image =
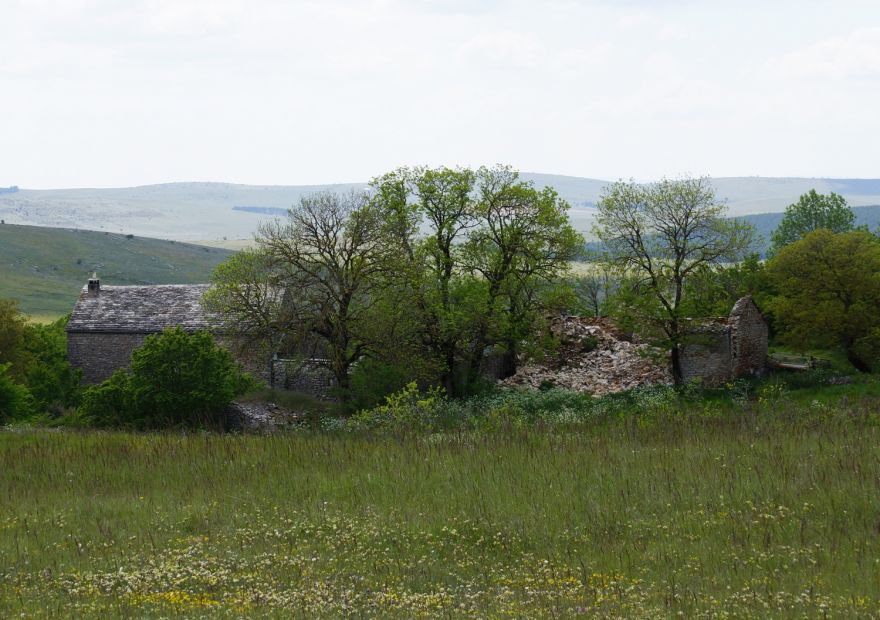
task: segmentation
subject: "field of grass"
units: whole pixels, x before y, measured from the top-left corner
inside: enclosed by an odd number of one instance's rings
[[[0,435],[0,615],[51,617],[574,617],[877,617],[880,609],[880,404],[876,382],[789,395],[770,386],[734,411],[702,399],[690,412],[667,409],[665,423],[637,411],[613,425],[401,436],[299,432],[265,437],[206,434],[136,434],[8,429]],[[701,422],[686,422],[696,411]]]
[[[225,250],[169,241],[93,231],[59,229],[5,224],[0,226],[0,296],[18,300],[24,312],[45,321],[56,318],[70,312],[79,292],[93,271],[97,272],[103,283],[116,285],[196,283],[207,282],[214,267],[231,254]]]

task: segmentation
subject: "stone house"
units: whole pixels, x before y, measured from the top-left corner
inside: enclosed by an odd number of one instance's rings
[[[208,284],[131,286],[102,286],[98,277],[92,276],[76,301],[67,326],[68,358],[72,365],[82,371],[82,381],[86,384],[95,384],[107,379],[115,370],[129,365],[132,352],[143,344],[146,337],[169,327],[179,326],[190,333],[209,328],[209,323],[201,304],[201,298],[209,288]]]
[[[693,329],[691,341],[682,346],[680,356],[683,377],[685,381],[699,378],[708,384],[718,384],[741,377],[755,375],[763,371],[767,367],[768,344],[768,325],[751,296],[746,296],[737,301],[728,317],[713,320]]]
[[[126,286],[106,286],[94,275],[84,288],[74,306],[67,328],[68,358],[72,365],[82,371],[83,384],[97,384],[110,377],[115,370],[129,366],[132,352],[142,345],[148,335],[159,333],[166,328],[179,326],[188,332],[211,329],[213,323],[200,302],[211,285],[205,284]],[[310,359],[297,361],[277,359],[273,360],[270,372],[268,362],[247,357],[237,348],[217,338],[235,354],[243,368],[276,388],[297,390],[321,398],[325,398],[333,384],[332,375],[322,367],[321,359]]]

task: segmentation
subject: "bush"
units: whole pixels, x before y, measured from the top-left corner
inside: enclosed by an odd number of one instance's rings
[[[32,400],[29,392],[26,387],[14,382],[9,372],[10,364],[0,364],[0,423],[5,423],[9,421],[26,417],[33,413]]]
[[[219,427],[224,425],[224,411],[234,397],[256,387],[256,382],[249,376],[241,372],[230,353],[216,344],[210,333],[202,331],[190,335],[178,327],[167,329],[160,334],[149,336],[141,347],[132,354],[131,372],[118,370],[109,380],[86,391],[81,413],[101,426],[126,426],[138,428],[199,427]]]
[[[53,410],[57,413],[66,408],[77,405],[80,397],[80,371],[72,367],[67,358],[67,343],[65,329],[67,317],[47,325],[37,325],[29,324],[26,328],[22,348],[28,362],[24,370],[25,382],[34,399],[35,407],[41,412]]]

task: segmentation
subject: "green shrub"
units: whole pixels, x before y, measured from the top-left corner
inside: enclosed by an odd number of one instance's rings
[[[423,394],[419,390],[416,382],[411,382],[394,394],[386,396],[384,404],[358,413],[350,419],[347,425],[349,430],[375,429],[401,431],[412,431],[416,432],[430,430],[436,426],[436,413],[447,404],[443,391],[439,388],[434,388]]]
[[[65,330],[67,317],[47,325],[28,324],[25,333],[25,337],[22,347],[28,363],[24,372],[26,385],[34,398],[35,407],[41,412],[51,411],[58,413],[64,409],[78,404],[80,395],[80,371],[72,367],[67,358],[67,342]]]
[[[147,338],[142,346],[132,354],[131,371],[117,371],[109,380],[86,391],[81,413],[101,426],[128,426],[137,428],[200,427],[219,427],[224,425],[224,411],[234,397],[256,388],[256,382],[249,376],[242,373],[229,352],[217,345],[210,333],[203,331],[189,334],[180,328],[171,328]]]
[[[350,379],[350,389],[345,400],[348,411],[358,411],[374,407],[381,403],[386,397],[402,389],[407,385],[410,378],[406,371],[398,366],[369,358],[364,358],[355,367]]]
[[[26,387],[13,381],[9,371],[10,364],[0,364],[0,424],[29,416],[33,413],[32,398]]]

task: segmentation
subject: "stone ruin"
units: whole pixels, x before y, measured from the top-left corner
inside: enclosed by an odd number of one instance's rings
[[[623,333],[607,318],[566,316],[551,320],[551,331],[560,343],[559,349],[548,360],[527,360],[513,376],[501,381],[502,386],[537,388],[552,386],[600,396],[648,385],[673,383],[668,352],[652,347],[635,336]],[[684,381],[699,379],[708,385],[717,385],[740,377],[760,374],[767,367],[768,325],[751,297],[747,296],[738,300],[728,317],[704,321],[694,322],[688,342],[681,347],[681,364]]]
[[[597,397],[646,385],[672,383],[672,378],[666,353],[620,331],[607,318],[566,316],[554,319],[551,323],[551,331],[561,344],[553,356],[542,361],[528,361],[519,368],[516,374],[502,381],[501,385],[511,387],[525,387],[535,389],[552,386],[580,392],[587,392]]]

